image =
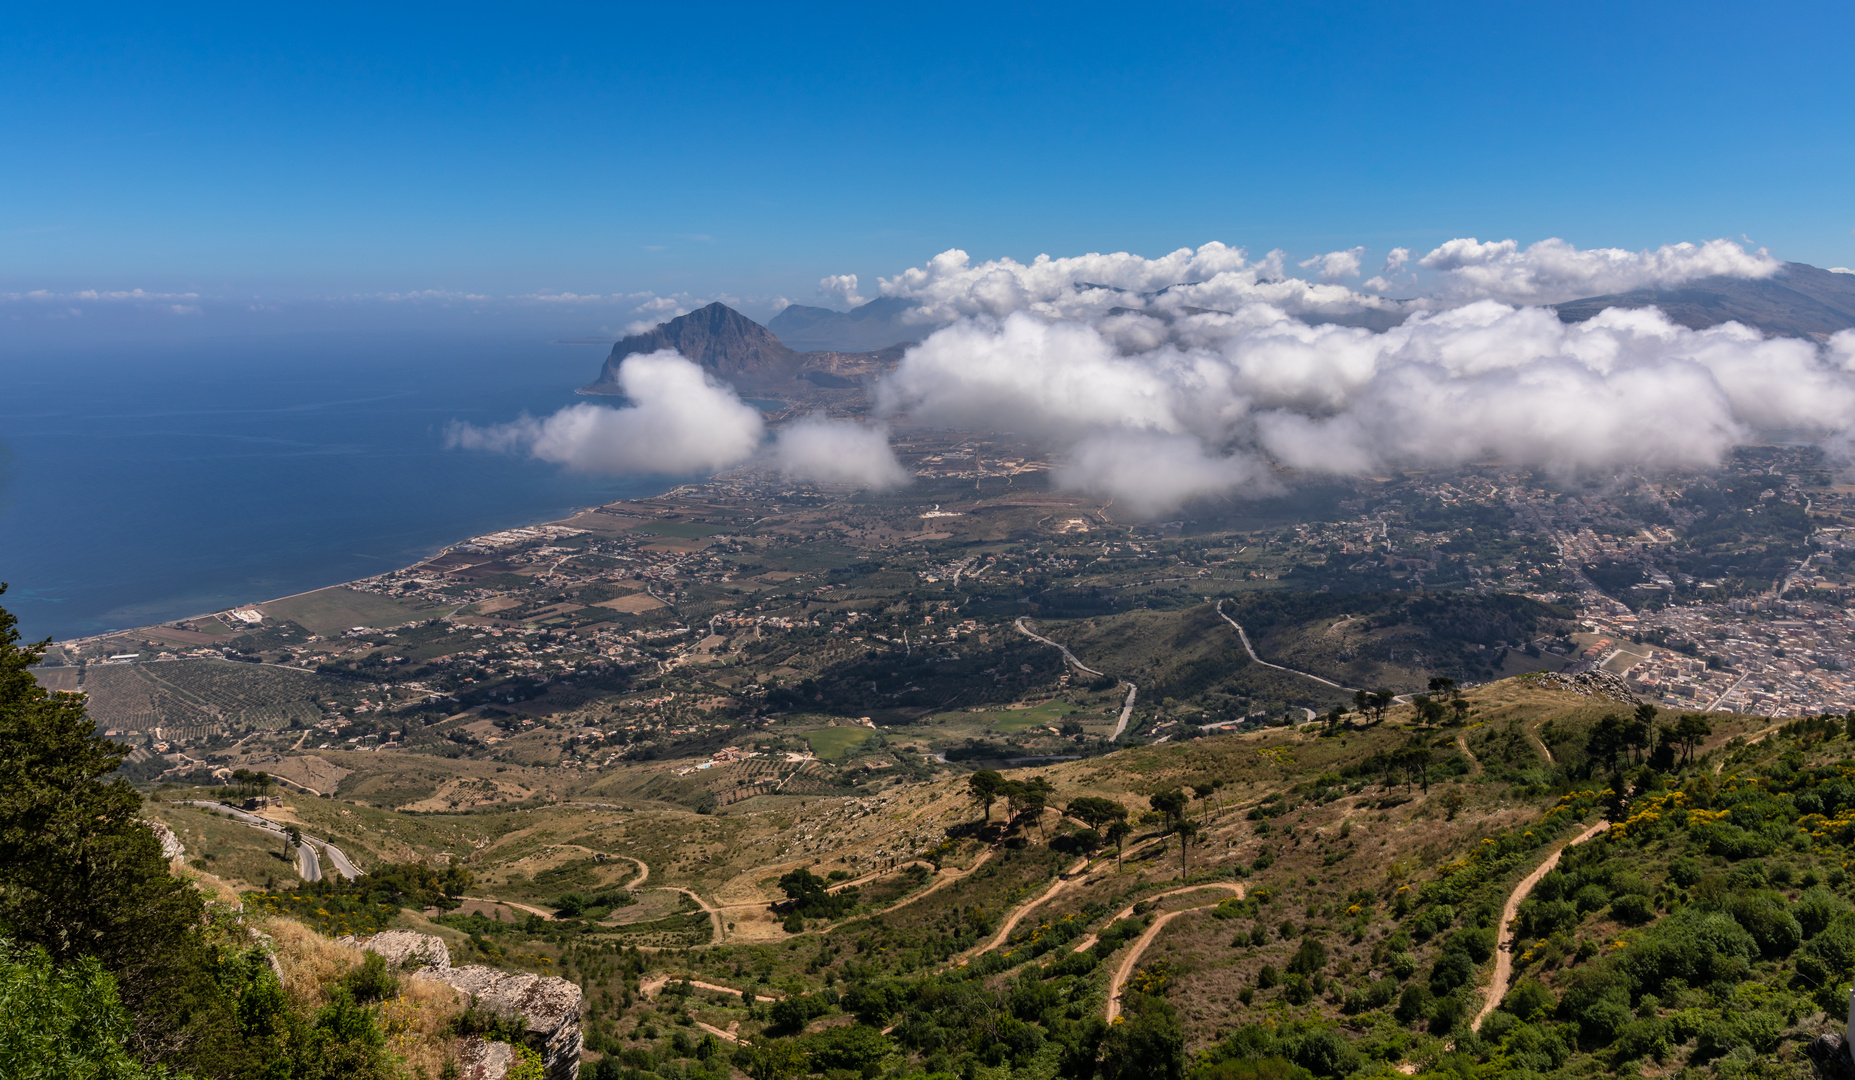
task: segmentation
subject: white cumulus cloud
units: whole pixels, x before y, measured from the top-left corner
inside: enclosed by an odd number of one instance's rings
[[[912,477],[898,462],[888,442],[888,433],[885,427],[812,415],[779,429],[769,453],[770,463],[790,478],[821,484],[844,484],[883,491],[910,483]]]
[[[1736,242],[1717,238],[1702,244],[1680,243],[1638,252],[1615,248],[1581,250],[1558,238],[1543,240],[1522,249],[1514,239],[1484,243],[1472,238],[1456,238],[1441,245],[1419,260],[1420,267],[1439,272],[1438,299],[1459,301],[1490,298],[1518,304],[1547,303],[1647,288],[1670,288],[1713,275],[1760,279],[1776,272],[1783,264],[1762,249],[1750,252]]]
[[[545,418],[524,417],[509,423],[484,427],[454,424],[447,441],[451,447],[525,453],[574,471],[599,474],[685,474],[716,471],[746,462],[757,451],[765,430],[760,412],[740,400],[732,388],[716,383],[700,367],[670,350],[630,357],[622,362],[616,378],[629,404],[618,408],[587,403],[570,405]]]

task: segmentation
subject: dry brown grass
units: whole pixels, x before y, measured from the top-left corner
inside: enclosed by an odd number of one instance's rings
[[[334,941],[293,920],[273,917],[258,924],[259,929],[270,936],[274,944],[275,953],[283,972],[283,987],[292,1000],[305,1007],[319,1006],[327,1001],[327,987],[362,961],[363,951]]]
[[[441,1075],[444,1064],[456,1055],[446,1032],[450,1020],[464,1010],[465,1002],[459,993],[447,985],[428,979],[406,978],[401,981],[401,995],[381,1007],[381,1024],[387,1033],[389,1051],[402,1058],[408,1074],[435,1077]]]
[[[466,1002],[456,990],[436,980],[400,977],[400,994],[380,1007],[380,1023],[388,1038],[388,1050],[402,1059],[408,1076],[437,1077],[455,1053],[446,1031],[451,1019],[464,1009]],[[293,1002],[303,1008],[317,1008],[328,1001],[330,988],[346,973],[361,963],[365,950],[328,939],[294,920],[274,917],[257,925],[270,938],[283,975],[283,987]]]

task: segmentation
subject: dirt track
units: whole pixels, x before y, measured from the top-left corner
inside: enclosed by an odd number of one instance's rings
[[[1512,971],[1513,934],[1511,924],[1517,917],[1517,909],[1543,877],[1556,866],[1564,850],[1582,843],[1610,828],[1610,821],[1601,821],[1557,849],[1519,883],[1509,897],[1503,909],[1495,954],[1495,970],[1482,1008],[1470,1027],[1476,1031],[1504,998]]]
[[[1109,984],[1105,1018],[1111,1023],[1120,1015],[1119,995],[1122,987],[1133,972],[1138,961],[1164,926],[1173,919],[1181,915],[1215,905],[1210,903],[1161,914],[1134,943],[1120,964]],[[1232,890],[1240,900],[1244,895],[1244,886],[1239,883],[1214,882],[1180,888],[1148,898],[1145,902],[1151,902],[1166,897],[1205,888]],[[1107,925],[1132,914],[1132,906],[1108,921]],[[1075,951],[1082,951],[1080,945]]]

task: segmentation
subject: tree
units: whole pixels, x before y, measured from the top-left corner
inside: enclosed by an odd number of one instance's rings
[[[1022,812],[1030,814],[1037,825],[1041,841],[1044,837],[1043,813],[1046,808],[1046,796],[1044,792],[1031,787],[1018,795],[1018,802]]]
[[[1620,715],[1613,713],[1602,716],[1588,734],[1585,748],[1587,757],[1594,763],[1606,769],[1614,768],[1617,759],[1627,747],[1629,738],[1626,723]]]
[[[1102,1042],[1101,1080],[1182,1080],[1186,1066],[1184,1033],[1175,1011],[1163,999],[1130,993],[1123,1000],[1124,1011],[1122,1020],[1111,1027]]]
[[[1452,678],[1441,676],[1434,676],[1428,680],[1427,687],[1431,695],[1447,698],[1455,697],[1457,690],[1457,682]]]
[[[968,788],[970,796],[982,805],[984,812],[984,819],[989,823],[990,806],[999,798],[1006,783],[1002,775],[995,770],[981,770],[968,777]]]
[[[1085,796],[1072,801],[1066,811],[1067,815],[1094,829],[1100,830],[1113,821],[1126,819],[1128,812],[1123,804],[1106,798],[1091,796]]]
[[[1427,795],[1428,783],[1427,772],[1433,761],[1433,753],[1427,745],[1414,744],[1397,752],[1395,759],[1397,767],[1405,773],[1407,792],[1413,780],[1421,780],[1423,790]]]
[[[0,941],[0,1077],[106,1077],[130,1080],[147,1075],[129,1056],[124,1041],[134,1025],[119,1003],[115,982],[94,958],[86,958],[58,970],[43,949],[33,949],[16,956]]]
[[[1164,816],[1170,825],[1183,819],[1188,798],[1183,791],[1175,788],[1152,795],[1149,799],[1152,808]]]
[[[1382,688],[1370,694],[1369,703],[1374,715],[1374,723],[1382,722],[1388,710],[1395,702],[1397,694],[1389,689]]]
[[[1201,819],[1208,820],[1206,816],[1208,809],[1207,801],[1214,792],[1216,787],[1209,783],[1201,783],[1191,786],[1196,800],[1200,803],[1201,811]]]
[[[224,1021],[225,991],[212,982],[213,953],[201,937],[206,905],[198,891],[170,874],[154,833],[140,821],[141,799],[125,779],[109,779],[127,750],[98,736],[79,695],[44,691],[29,671],[50,642],[20,648],[15,617],[0,608],[0,935],[43,950],[58,967],[91,956],[117,981],[121,1001],[136,1021],[128,1045],[142,1059],[182,1056],[208,1036],[200,1028]]]
[[[1683,763],[1690,761],[1694,752],[1702,742],[1712,734],[1712,725],[1704,716],[1697,714],[1686,714],[1680,718],[1675,727],[1675,735],[1683,750]]]
[[[743,1046],[734,1053],[734,1064],[754,1080],[781,1080],[804,1073],[807,1063],[805,1056],[796,1043],[790,1039],[774,1039],[755,1046]]]
[[[1624,730],[1626,743],[1630,750],[1632,762],[1646,759],[1654,746],[1655,734],[1654,722],[1659,710],[1652,704],[1645,702],[1636,707],[1632,719],[1626,722]]]
[[[1181,872],[1182,878],[1188,876],[1189,870],[1187,859],[1187,851],[1189,843],[1198,836],[1200,830],[1198,825],[1188,819],[1181,819],[1174,828],[1180,841],[1181,863]]]
[[[1109,823],[1104,833],[1105,838],[1115,846],[1117,862],[1117,870],[1120,868],[1123,842],[1132,832],[1132,826],[1124,819],[1116,819]]]

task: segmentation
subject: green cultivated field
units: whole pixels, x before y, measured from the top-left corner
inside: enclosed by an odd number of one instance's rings
[[[813,751],[819,758],[830,760],[840,760],[853,748],[868,740],[875,733],[865,728],[836,727],[820,729],[807,734],[807,740]]]
[[[423,616],[428,617],[443,609],[417,607],[385,597],[337,586],[264,604],[261,608],[269,618],[290,620],[319,635],[359,626],[381,627],[401,624]]]

